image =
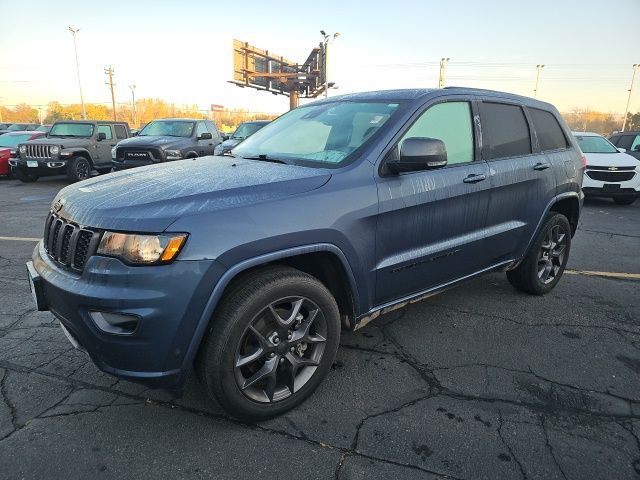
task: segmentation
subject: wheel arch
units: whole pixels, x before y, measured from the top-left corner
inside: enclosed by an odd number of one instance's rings
[[[81,148],[83,149],[77,149],[71,150],[71,154],[68,159],[68,161],[72,160],[77,157],[83,157],[87,159],[91,167],[94,168],[94,161],[92,156],[90,152],[86,149]]]
[[[580,203],[577,196],[568,196],[557,200],[557,201],[550,206],[549,211],[551,211],[563,214],[569,222],[571,229],[572,237],[574,236],[578,226],[580,211]]]

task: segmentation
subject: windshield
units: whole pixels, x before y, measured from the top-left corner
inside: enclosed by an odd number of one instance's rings
[[[153,121],[146,126],[139,132],[138,136],[163,136],[186,137],[191,137],[194,127],[194,122],[176,121],[166,121]]]
[[[25,129],[27,125],[25,124],[13,124],[7,128],[10,131],[18,131],[23,130]]]
[[[37,131],[47,132],[51,129],[50,128],[49,126],[42,125],[36,128]]]
[[[619,153],[616,147],[603,137],[597,136],[576,136],[579,145],[583,153]]]
[[[361,146],[381,128],[398,107],[398,103],[357,102],[340,101],[302,107],[291,111],[270,123],[232,150],[232,154],[247,158],[264,158],[285,160],[289,163],[320,163],[329,166],[339,166],[345,163],[348,156]]]
[[[22,134],[14,135],[9,134],[0,136],[0,147],[9,147],[13,148],[18,146],[18,144],[22,143],[29,140],[31,136],[30,134]]]
[[[49,133],[49,137],[92,137],[95,125],[86,123],[55,123],[52,127]]]
[[[262,128],[266,124],[244,123],[239,126],[233,134],[231,138],[236,139],[244,139],[248,137],[256,132]]]

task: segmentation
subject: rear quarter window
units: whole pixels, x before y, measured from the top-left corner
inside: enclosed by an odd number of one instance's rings
[[[532,153],[530,133],[528,123],[521,106],[516,105],[487,102],[481,102],[480,107],[483,147],[483,158],[488,160],[502,158],[527,155]]]
[[[537,136],[539,145],[542,151],[546,151],[562,149],[566,149],[569,145],[566,137],[557,119],[552,113],[542,110],[534,108],[530,108],[529,110]]]
[[[127,138],[126,128],[122,125],[114,125],[115,134],[117,139],[123,139]]]

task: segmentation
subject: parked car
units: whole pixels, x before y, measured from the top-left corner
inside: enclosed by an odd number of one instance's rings
[[[555,288],[565,269],[582,204],[583,155],[558,112],[551,104],[510,94],[473,89],[449,88],[384,91],[332,97],[291,110],[247,139],[227,157],[161,164],[67,186],[54,198],[43,236],[27,266],[37,309],[54,311],[72,344],[84,347],[101,370],[151,386],[181,390],[194,361],[204,389],[232,414],[244,419],[262,419],[290,410],[310,395],[329,371],[338,347],[341,327],[354,329],[385,313],[487,272],[504,271],[516,289],[539,296]]]
[[[616,147],[625,149],[626,153],[627,153],[640,161],[640,131],[626,131],[624,132],[618,132],[608,138]]]
[[[128,124],[124,122],[98,121],[69,121],[65,120],[54,123],[46,138],[41,138],[24,143],[19,146],[19,158],[12,160],[13,170],[16,177],[25,182],[34,182],[41,176],[66,174],[71,181],[77,181],[89,178],[91,172],[94,168],[98,173],[106,173],[111,171],[111,150],[118,140],[129,138]]]
[[[4,129],[0,130],[0,135],[2,135],[12,131],[29,131],[36,130],[39,124],[31,123],[13,123]]]
[[[148,124],[134,137],[118,143],[112,151],[113,167],[116,171],[129,168],[190,158],[212,155],[215,147],[222,142],[222,136],[213,122],[208,120],[186,119],[164,119],[152,121]]]
[[[214,155],[223,155],[229,152],[241,142],[259,130],[271,121],[261,120],[241,123],[229,138],[214,148]]]
[[[12,124],[10,123],[0,123],[0,132],[1,130],[5,130]]]
[[[37,131],[13,131],[0,137],[0,177],[12,177],[11,168],[9,161],[14,158],[15,158],[19,144],[45,135],[45,133]]]
[[[44,124],[37,127],[36,130],[41,132],[48,133],[51,129],[52,125]]]
[[[573,132],[579,145],[586,157],[587,161],[583,184],[583,191],[586,196],[603,197],[612,198],[618,205],[631,205],[640,194],[640,161],[625,153],[625,148],[618,148],[608,140],[598,134],[589,132]]]

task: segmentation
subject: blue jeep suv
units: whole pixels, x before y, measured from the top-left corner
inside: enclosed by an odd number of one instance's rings
[[[54,200],[41,240],[27,265],[32,292],[38,308],[54,313],[71,343],[86,350],[102,371],[151,386],[180,391],[193,364],[207,392],[235,417],[258,420],[282,413],[303,401],[319,385],[334,360],[342,328],[355,329],[378,316],[487,272],[504,271],[517,290],[539,295],[549,292],[562,277],[581,210],[584,159],[572,136],[554,106],[529,98],[484,90],[449,88],[385,91],[346,95],[318,101],[290,111],[243,142],[228,157],[200,158],[150,166],[91,179],[63,188]]]

